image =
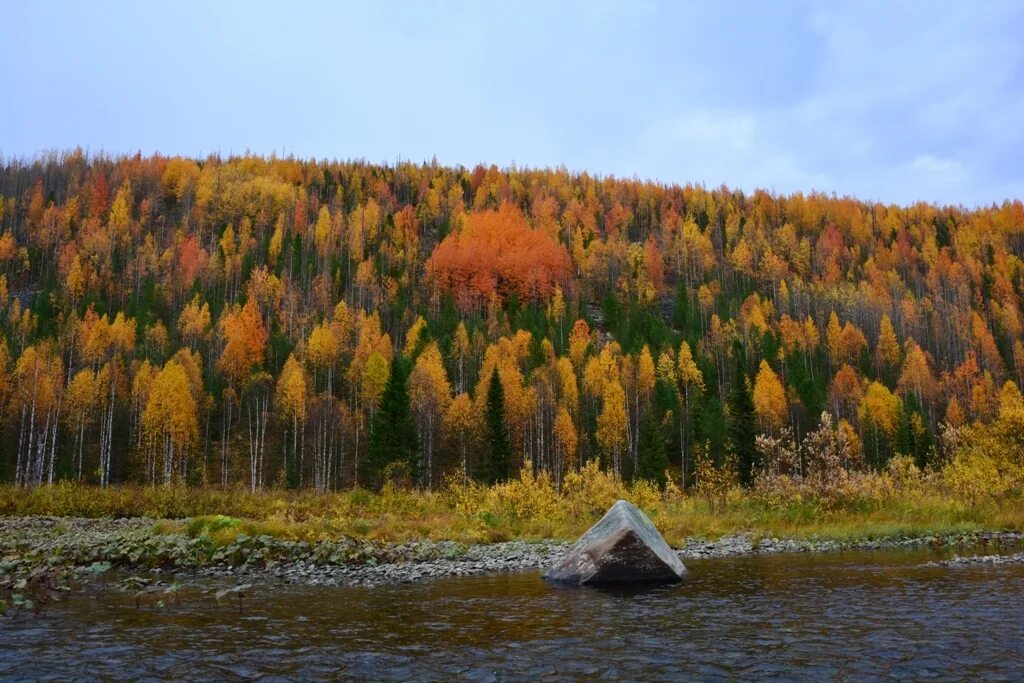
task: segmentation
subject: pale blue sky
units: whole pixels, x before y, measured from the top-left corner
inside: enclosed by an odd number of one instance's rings
[[[833,3],[767,2],[508,2],[203,2],[39,2],[0,0],[0,154],[7,158],[81,146],[90,151],[188,154],[251,152],[378,161],[438,159],[442,163],[567,167],[596,173],[786,192],[817,190],[905,204],[919,199],[971,206],[1024,195],[1024,2]]]

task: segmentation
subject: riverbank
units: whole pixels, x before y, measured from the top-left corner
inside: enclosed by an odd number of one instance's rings
[[[512,541],[484,544],[426,540],[396,543],[341,537],[310,542],[238,533],[226,541],[237,520],[225,517],[160,522],[151,518],[101,519],[38,517],[0,517],[0,576],[26,575],[43,567],[72,574],[79,580],[101,579],[111,570],[169,580],[191,577],[222,577],[244,582],[279,582],[311,585],[366,586],[412,582],[434,578],[539,569],[550,565],[569,545],[560,540]],[[931,547],[939,549],[975,548],[981,557],[1004,554],[1024,545],[1024,533],[1015,531],[956,531],[915,536],[832,539],[783,539],[740,533],[713,539],[689,538],[676,547],[683,560],[781,553],[820,553],[844,550]]]

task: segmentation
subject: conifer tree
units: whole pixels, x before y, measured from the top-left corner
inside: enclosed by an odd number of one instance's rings
[[[481,478],[486,483],[491,484],[507,480],[510,475],[511,446],[505,422],[504,407],[504,389],[496,368],[494,368],[490,379],[486,401],[486,411],[487,449]]]
[[[755,456],[756,420],[755,409],[747,377],[742,348],[736,347],[734,351],[736,368],[733,385],[728,400],[728,435],[729,447],[737,459],[741,483],[745,486],[752,484],[755,467]]]
[[[417,474],[419,449],[417,430],[411,410],[407,382],[409,373],[407,360],[397,355],[391,365],[389,375],[377,410],[372,423],[368,453],[368,463],[371,481],[379,485],[388,466],[394,463],[406,465],[410,477],[415,478]]]
[[[666,483],[666,471],[668,467],[668,460],[665,447],[665,439],[653,414],[650,410],[644,417],[641,427],[638,446],[638,464],[634,479],[644,479],[655,483],[662,488]]]

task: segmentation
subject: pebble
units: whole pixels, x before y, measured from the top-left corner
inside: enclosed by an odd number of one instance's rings
[[[262,544],[241,547],[233,558],[197,564],[194,552],[189,551],[190,539],[182,534],[153,534],[153,519],[87,519],[44,517],[0,517],[0,559],[26,558],[31,562],[49,562],[55,557],[72,566],[85,567],[99,561],[111,561],[119,570],[143,570],[175,576],[225,577],[248,581],[266,581],[293,584],[367,586],[423,581],[446,576],[463,576],[537,569],[553,564],[570,544],[551,540],[537,542],[513,541],[484,545],[469,545],[448,541],[420,541],[401,544],[375,544],[344,538],[325,548],[307,544],[265,539]],[[951,547],[982,546],[1007,548],[1024,544],[1024,532],[982,532],[881,539],[858,539],[847,541],[794,540],[736,534],[714,539],[690,538],[678,552],[683,560],[786,553],[934,546]],[[933,564],[950,567],[978,564],[1024,563],[1024,552],[1017,555],[986,555],[975,557],[958,557]],[[334,548],[360,551],[354,560],[329,561]]]

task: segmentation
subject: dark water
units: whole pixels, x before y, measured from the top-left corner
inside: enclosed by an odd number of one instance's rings
[[[0,679],[135,679],[168,680],[312,679],[335,678],[384,680],[403,679],[743,679],[755,677],[826,680],[911,679],[970,680],[1024,680],[1024,566],[942,568],[922,566],[934,556],[922,551],[802,555],[691,561],[689,579],[676,587],[638,592],[551,588],[533,574],[448,579],[405,586],[367,589],[273,587],[245,600],[242,614],[231,604],[215,602],[211,587],[183,589],[179,606],[136,608],[131,596],[97,587],[78,592],[40,617],[25,616],[0,622]]]

